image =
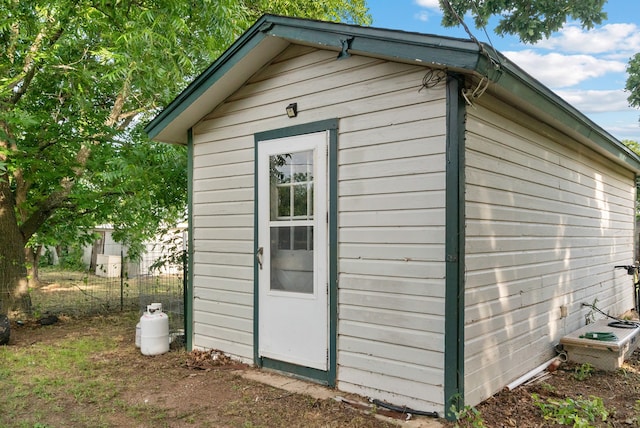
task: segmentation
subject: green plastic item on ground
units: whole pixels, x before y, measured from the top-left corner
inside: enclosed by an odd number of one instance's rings
[[[618,337],[612,332],[587,332],[583,335],[580,335],[579,337],[593,340],[606,341],[617,341]]]

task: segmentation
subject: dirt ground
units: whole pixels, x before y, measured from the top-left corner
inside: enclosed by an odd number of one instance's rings
[[[155,357],[142,356],[134,344],[135,318],[112,316],[75,319],[63,318],[54,325],[41,326],[33,322],[13,326],[11,342],[1,355],[14,359],[28,351],[37,355],[46,349],[69,346],[70,340],[85,339],[98,341],[107,338],[112,345],[92,353],[79,370],[78,382],[86,382],[87,377],[109,386],[110,391],[90,400],[67,393],[69,386],[61,379],[50,381],[51,387],[46,393],[33,393],[18,386],[20,382],[38,387],[40,383],[19,376],[45,376],[46,362],[33,361],[35,365],[42,364],[42,369],[21,368],[19,373],[0,375],[0,391],[12,400],[0,403],[0,427],[167,427],[389,427],[406,424],[399,419],[393,424],[333,399],[321,400],[289,392],[247,379],[240,373],[257,370],[218,356],[214,362],[211,353],[187,353],[180,349]],[[516,427],[562,426],[543,417],[540,407],[535,404],[533,395],[538,394],[540,403],[565,403],[570,399],[600,397],[609,414],[604,422],[594,422],[584,426],[639,427],[640,423],[640,349],[616,372],[591,371],[579,366],[566,363],[536,383],[519,387],[512,391],[500,393],[473,409],[466,409],[468,415],[459,422],[459,426]],[[444,426],[451,427],[456,424],[439,420]],[[361,397],[347,396],[355,400],[365,400]],[[74,375],[63,373],[66,378]]]
[[[143,356],[135,345],[135,318],[111,316],[75,319],[63,317],[54,325],[42,326],[32,321],[21,326],[13,323],[10,344],[0,350],[0,359],[6,358],[7,363],[0,361],[0,391],[4,399],[0,398],[0,427],[155,427],[392,427],[397,425],[333,399],[317,399],[246,379],[240,374],[258,370],[232,361],[213,353],[187,353],[179,348],[158,356]],[[75,344],[86,339],[94,342],[99,350],[91,351],[86,361],[75,357],[67,358],[66,354],[74,355]],[[43,361],[54,353],[78,368],[68,372],[57,363]],[[6,367],[17,367],[15,372],[7,374]],[[60,373],[49,373],[54,365]],[[344,393],[347,398],[357,398]]]
[[[572,363],[564,363],[552,372],[545,371],[542,378],[516,388],[511,391],[503,391],[490,398],[476,407],[484,425],[479,425],[472,412],[467,411],[473,416],[460,421],[459,426],[516,427],[520,428],[565,426],[586,427],[640,427],[640,347],[631,356],[618,371],[603,371]],[[598,414],[599,406],[586,403],[597,403],[597,398],[602,399],[602,406],[608,414],[605,418]],[[541,406],[536,404],[535,394],[538,398],[538,402],[546,405],[548,418],[544,418]],[[574,419],[574,415],[582,415],[582,419]],[[581,406],[586,411],[575,410]],[[451,422],[445,426],[455,426]],[[557,420],[565,420],[558,424]],[[589,420],[592,415],[594,420]]]

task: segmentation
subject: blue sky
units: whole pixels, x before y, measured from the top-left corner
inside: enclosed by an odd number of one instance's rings
[[[487,28],[488,38],[482,29],[476,29],[470,16],[464,19],[476,38],[484,42],[491,42],[495,48],[566,100],[619,140],[628,139],[640,142],[640,109],[629,108],[626,100],[628,93],[624,92],[627,64],[630,57],[640,51],[640,0],[608,0],[605,9],[609,17],[602,25],[590,30],[583,30],[576,22],[571,22],[549,38],[534,45],[525,45],[513,37],[501,37],[494,33],[491,28]],[[386,28],[464,38],[469,38],[462,28],[446,28],[441,26],[441,13],[438,7],[438,0],[367,0],[374,27]]]

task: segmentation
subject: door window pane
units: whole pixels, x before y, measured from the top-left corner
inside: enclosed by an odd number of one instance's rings
[[[278,205],[277,214],[277,218],[283,218],[290,217],[291,202],[290,191],[290,187],[286,186],[280,186],[276,188],[277,196],[278,194],[277,207]]]
[[[271,192],[271,221],[303,219],[308,220],[313,218],[313,150],[300,152],[274,155],[270,156]]]
[[[309,207],[308,194],[309,194],[306,183],[300,185],[293,185],[294,195],[293,201],[294,211],[294,217],[301,217],[308,218],[308,205]]]
[[[271,259],[270,286],[271,290],[276,290],[312,294],[313,290],[313,228],[309,226],[275,226],[270,228],[271,238],[270,249]]]

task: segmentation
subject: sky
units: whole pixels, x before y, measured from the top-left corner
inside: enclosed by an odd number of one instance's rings
[[[640,142],[640,109],[628,107],[628,93],[624,91],[627,75],[626,70],[629,59],[636,53],[640,52],[640,0],[609,0],[605,6],[608,17],[602,24],[590,30],[582,29],[578,22],[570,22],[549,38],[532,45],[524,45],[516,37],[496,35],[490,26],[486,30],[476,29],[470,16],[465,17],[465,21],[475,38],[483,42],[492,44],[495,48],[619,140],[631,140]],[[437,0],[366,0],[373,19],[372,26],[376,27],[469,39],[462,27],[446,28],[441,25],[441,14]]]

